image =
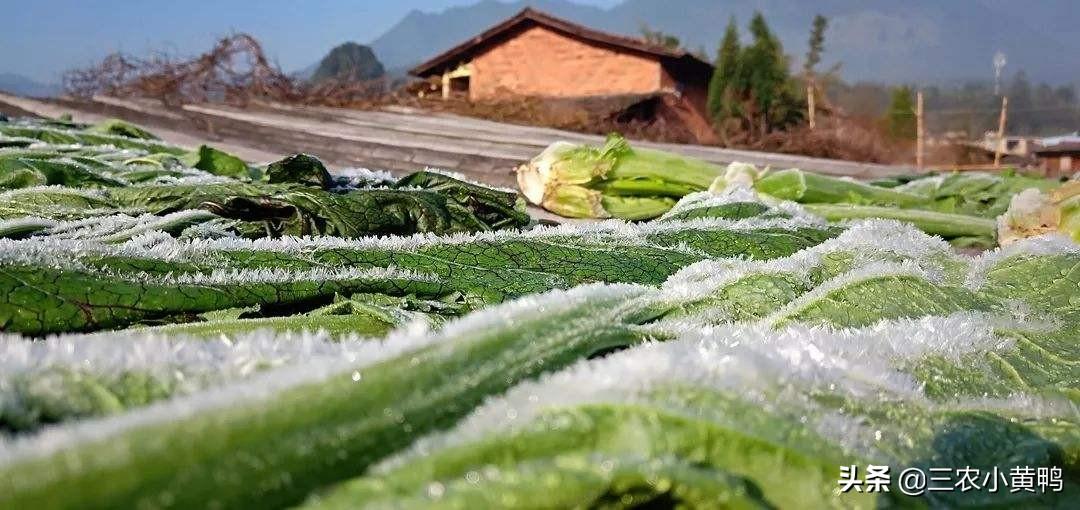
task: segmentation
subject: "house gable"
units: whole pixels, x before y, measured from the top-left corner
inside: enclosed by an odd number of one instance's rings
[[[456,68],[461,64],[470,60],[477,54],[484,51],[498,41],[506,39],[508,35],[529,27],[538,25],[590,44],[615,50],[619,52],[653,57],[664,60],[679,60],[708,74],[711,70],[712,65],[681,49],[675,49],[657,45],[635,38],[617,35],[597,30],[546,14],[531,8],[525,8],[516,15],[497,24],[477,35],[433,57],[410,70],[410,74],[421,77],[428,77],[440,75]]]
[[[474,99],[490,98],[508,94],[534,96],[565,97],[651,93],[661,90],[661,63],[657,57],[624,51],[569,35],[540,24],[526,24],[490,42],[485,49],[474,55],[470,63],[471,71],[470,97]]]

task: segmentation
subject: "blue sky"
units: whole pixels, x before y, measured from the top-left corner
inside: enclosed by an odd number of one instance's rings
[[[114,50],[141,55],[153,50],[162,50],[185,55],[196,54],[208,48],[215,38],[233,31],[249,32],[262,41],[269,56],[277,60],[283,69],[292,71],[313,63],[332,47],[348,40],[366,43],[382,34],[411,10],[439,11],[451,6],[472,4],[477,0],[199,0],[193,1],[143,0],[5,0],[2,10],[6,18],[0,24],[0,73],[17,73],[42,82],[57,82],[64,69],[91,64]],[[579,3],[606,6],[617,4],[619,0],[573,0]]]

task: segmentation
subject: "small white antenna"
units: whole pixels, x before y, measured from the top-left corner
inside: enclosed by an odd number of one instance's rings
[[[1006,64],[1006,56],[1003,52],[999,51],[994,54],[993,63],[995,74],[994,95],[1000,95],[1000,85],[1002,72]]]

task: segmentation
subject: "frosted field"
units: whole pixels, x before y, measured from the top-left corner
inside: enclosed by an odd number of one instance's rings
[[[541,226],[523,223],[513,194],[436,174],[396,183],[387,175],[357,170],[329,181],[307,164],[281,182],[268,168],[191,166],[181,150],[76,126],[18,127],[0,135],[0,140],[0,319],[0,508],[354,508],[873,508],[887,505],[1069,507],[1080,480],[1080,348],[1080,246],[1060,234],[1033,237],[975,256],[959,255],[952,245],[902,222],[874,219],[829,224],[797,203],[761,199],[749,190],[691,194],[658,220]],[[198,199],[176,194],[196,178]],[[905,472],[937,476],[920,487]]]

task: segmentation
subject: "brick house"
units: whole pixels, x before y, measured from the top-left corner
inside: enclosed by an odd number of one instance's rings
[[[1038,167],[1043,170],[1045,176],[1052,177],[1070,176],[1080,170],[1080,140],[1074,141],[1065,141],[1055,144],[1036,148],[1032,151],[1038,163]]]
[[[527,7],[516,15],[413,68],[409,73],[422,78],[441,80],[444,98],[455,91],[466,93],[469,100],[478,101],[515,96],[582,98],[602,96],[663,95],[676,98],[683,108],[693,113],[693,122],[707,126],[706,102],[708,85],[713,69],[711,64],[681,49],[672,49],[648,43],[643,40],[606,33],[567,21]]]

